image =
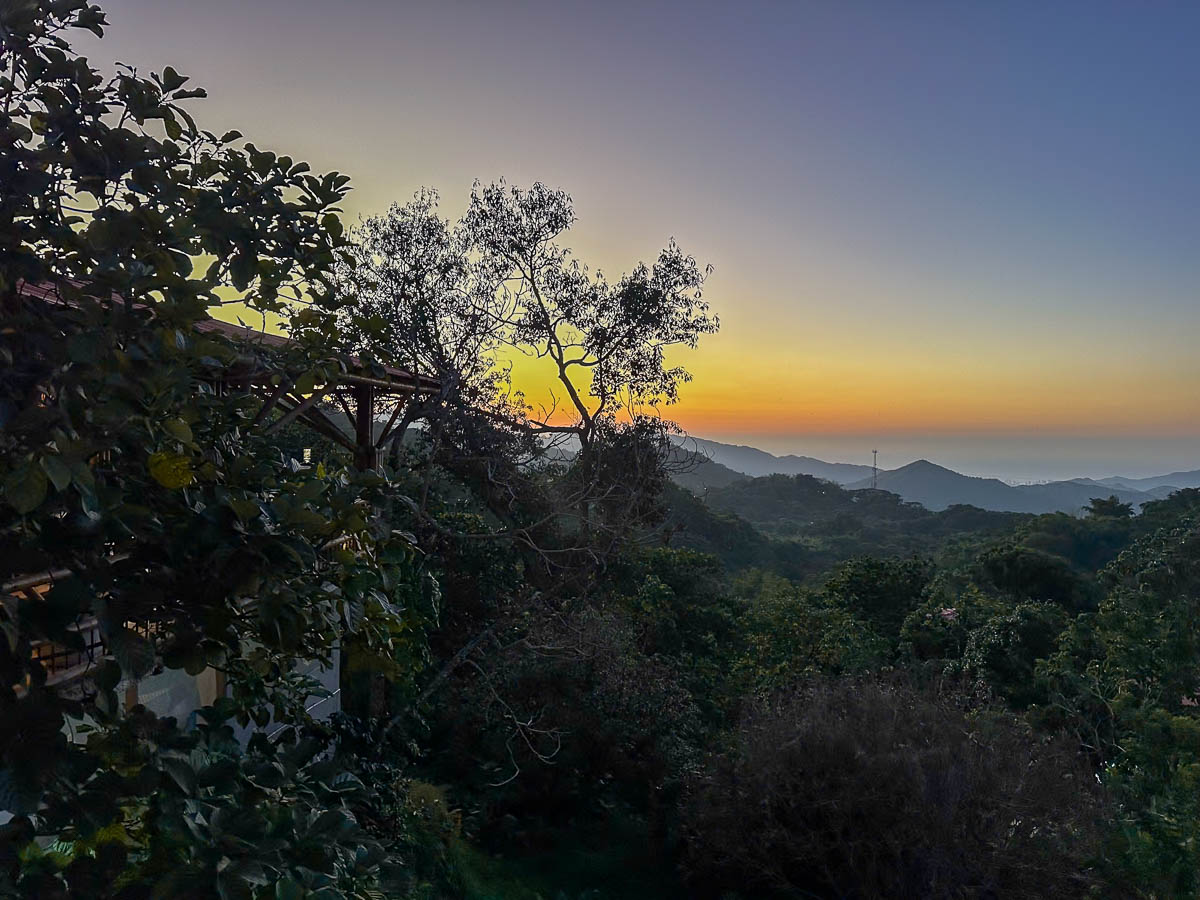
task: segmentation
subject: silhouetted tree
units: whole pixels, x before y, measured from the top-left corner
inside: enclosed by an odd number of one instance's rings
[[[475,187],[463,224],[489,270],[502,273],[511,329],[505,340],[550,361],[555,376],[566,396],[565,424],[553,424],[556,407],[549,408],[537,427],[544,432],[573,434],[586,449],[600,426],[623,411],[628,415],[656,402],[675,403],[679,385],[691,379],[685,368],[666,364],[665,351],[674,346],[695,347],[700,335],[716,332],[718,324],[701,297],[705,274],[672,240],[651,267],[643,263],[612,284],[598,270],[594,275],[557,242],[576,219],[569,195],[537,183],[526,191],[501,183]]]

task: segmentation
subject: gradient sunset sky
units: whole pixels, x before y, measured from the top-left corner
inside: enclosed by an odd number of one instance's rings
[[[194,107],[203,128],[238,128],[259,144],[353,176],[347,220],[381,211],[425,184],[440,190],[446,215],[460,215],[473,179],[546,182],[572,193],[580,219],[568,242],[581,258],[613,275],[655,255],[670,236],[715,269],[707,293],[723,329],[682,360],[696,376],[670,414],[696,435],[868,464],[874,446],[886,468],[923,456],[967,472],[1021,478],[1153,473],[1200,466],[1200,53],[1200,4],[1027,2],[789,3],[286,2],[282,0],[108,0],[109,35],[79,45],[100,64],[119,59],[152,69],[171,64],[211,93]]]

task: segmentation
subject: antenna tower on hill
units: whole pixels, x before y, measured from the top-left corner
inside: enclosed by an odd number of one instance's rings
[[[877,449],[872,451],[873,455],[872,476],[872,489],[877,490],[877,477],[878,473],[877,466]]]

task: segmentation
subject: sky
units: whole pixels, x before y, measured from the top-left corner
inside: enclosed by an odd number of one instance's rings
[[[125,60],[147,70],[172,65],[211,93],[192,109],[208,130],[240,129],[258,144],[353,176],[346,218],[375,214],[426,185],[440,191],[446,216],[461,215],[473,180],[543,181],[572,194],[579,220],[565,242],[592,266],[614,275],[655,256],[671,237],[714,270],[705,292],[722,330],[679,359],[696,376],[668,414],[697,436],[828,458],[897,466],[922,456],[969,473],[1017,479],[1152,474],[1200,465],[1200,119],[1194,106],[1200,93],[1200,4],[1072,2],[761,3],[385,2],[381,0],[108,0],[109,35],[79,44],[97,63]],[[544,382],[523,371],[532,398]]]

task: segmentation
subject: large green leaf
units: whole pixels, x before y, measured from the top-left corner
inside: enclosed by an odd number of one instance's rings
[[[57,491],[63,491],[70,485],[72,478],[71,468],[60,456],[50,455],[43,458],[41,462],[42,468]]]
[[[152,477],[161,485],[168,488],[179,488],[184,487],[192,483],[194,475],[189,458],[176,453],[161,451],[153,454],[148,458],[147,467]]]
[[[45,473],[39,468],[27,463],[14,470],[5,480],[3,485],[5,500],[18,514],[27,514],[38,508],[45,499],[48,489],[48,481]]]
[[[153,669],[155,662],[155,651],[153,643],[145,637],[124,627],[108,635],[106,642],[109,650],[120,665],[123,673],[128,677],[137,679],[143,677]]]

